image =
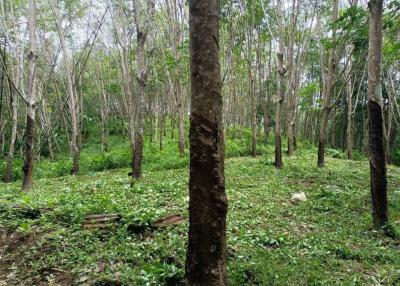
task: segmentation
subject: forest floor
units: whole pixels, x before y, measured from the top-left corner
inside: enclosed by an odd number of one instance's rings
[[[155,228],[145,227],[158,218],[176,213],[187,219],[188,171],[186,166],[165,169],[147,168],[140,182],[131,187],[127,168],[88,173],[77,177],[69,176],[36,180],[35,189],[28,193],[20,193],[20,181],[7,185],[0,183],[0,285],[182,285],[188,224]],[[351,161],[329,157],[323,170],[315,167],[315,150],[298,150],[295,156],[285,159],[285,168],[277,171],[265,156],[230,158],[226,160],[226,186],[229,202],[227,241],[230,285],[400,285],[400,240],[371,230],[371,207],[369,191],[369,167],[366,159]],[[388,172],[389,185],[390,217],[394,230],[400,230],[400,168],[390,166]],[[123,219],[113,227],[101,230],[84,229],[83,222],[86,215],[119,213]],[[291,203],[290,198],[295,192],[304,192],[309,200],[296,204]],[[128,226],[144,226],[139,230]]]

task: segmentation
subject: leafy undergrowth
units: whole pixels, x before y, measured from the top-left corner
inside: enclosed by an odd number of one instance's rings
[[[128,168],[131,164],[131,152],[129,142],[126,138],[119,136],[110,136],[109,143],[111,147],[108,153],[103,153],[101,149],[101,143],[94,140],[85,143],[80,155],[80,173],[84,174],[121,168]],[[165,135],[162,151],[160,150],[158,142],[149,142],[147,136],[144,148],[144,152],[145,156],[143,161],[144,169],[150,171],[173,169],[187,168],[189,164],[188,155],[180,157],[178,151],[178,143],[176,138],[172,139]],[[35,165],[34,175],[35,179],[44,178],[55,178],[70,175],[73,163],[68,154],[61,153],[53,161],[48,158],[42,157],[40,161]],[[245,156],[250,155],[251,138],[249,129],[243,129],[240,133],[236,134],[235,140],[231,137],[227,137],[226,142],[226,158],[232,157]],[[22,170],[23,159],[18,156],[14,159],[13,170],[13,181],[21,180],[23,175]],[[264,143],[261,139],[257,144],[257,150],[260,155],[271,153],[273,151],[273,147]],[[6,164],[6,160],[0,160],[0,174],[1,178],[5,172]],[[345,154],[332,149],[331,151],[341,157]]]
[[[187,237],[187,224],[134,234],[127,229],[129,224],[145,225],[158,218],[170,214],[180,214],[187,218],[187,190],[188,172],[186,168],[170,169],[151,168],[146,170],[142,180],[131,188],[126,169],[119,169],[103,172],[93,172],[77,177],[65,177],[37,180],[34,191],[23,195],[19,190],[20,182],[9,185],[0,184],[0,237],[0,280],[4,285],[181,285],[183,280],[185,252]],[[314,150],[298,150],[296,155],[285,159],[285,169],[276,170],[269,159],[263,157],[253,158],[245,157],[228,159],[226,163],[227,190],[229,202],[228,227],[228,257],[230,285],[400,285],[400,240],[370,230],[371,222],[369,191],[369,170],[367,160],[351,161],[328,157],[325,168],[321,170],[314,167],[316,160]],[[398,231],[400,224],[400,168],[390,167],[388,172],[389,182],[390,216],[393,228]],[[97,213],[119,213],[124,217],[117,227],[103,231],[83,230],[82,223],[85,215]],[[40,210],[40,217],[21,215],[11,204]],[[304,190],[309,201],[294,205],[290,203],[291,194]]]

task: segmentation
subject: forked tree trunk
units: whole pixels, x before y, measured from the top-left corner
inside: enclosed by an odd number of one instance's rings
[[[185,279],[186,285],[227,285],[227,273],[226,264],[227,260],[226,231],[227,201],[225,191],[224,160],[224,146],[221,85],[219,58],[219,29],[218,25],[219,9],[219,0],[191,0],[189,4],[190,18],[189,22],[190,30],[191,76],[191,91],[192,97],[191,106],[190,145],[189,215],[189,238],[186,262],[186,275]]]
[[[33,172],[35,152],[34,143],[35,145],[35,129],[36,125],[35,118],[36,90],[36,65],[38,54],[37,56],[36,33],[36,9],[35,0],[28,0],[28,24],[30,48],[28,55],[28,85],[26,123],[25,146],[25,150],[23,170],[23,176],[22,191],[27,192],[32,188],[33,180]]]
[[[369,39],[368,62],[368,100],[369,122],[369,153],[371,181],[372,210],[373,224],[375,228],[380,228],[384,226],[388,223],[387,180],[387,171],[385,155],[384,124],[383,111],[382,88],[382,28],[383,0],[369,0]]]

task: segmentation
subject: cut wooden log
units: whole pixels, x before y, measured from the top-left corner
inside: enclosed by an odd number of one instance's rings
[[[139,235],[145,233],[151,233],[156,230],[163,227],[168,226],[173,226],[185,223],[186,219],[180,215],[176,214],[172,215],[170,215],[162,217],[156,220],[151,223],[143,224],[129,224],[127,227],[128,232],[133,233],[131,234]]]
[[[175,215],[169,215],[158,219],[153,222],[153,226],[158,227],[170,225],[177,225],[182,224],[186,222],[186,219],[183,217],[177,214],[173,214]]]
[[[119,214],[96,214],[92,215],[89,215],[85,217],[83,224],[84,228],[89,229],[99,229],[108,228],[114,226],[120,222],[122,218],[123,217]]]
[[[119,214],[95,214],[93,215],[88,215],[85,217],[85,221],[94,221],[98,222],[111,221],[120,221],[122,218],[123,217]]]

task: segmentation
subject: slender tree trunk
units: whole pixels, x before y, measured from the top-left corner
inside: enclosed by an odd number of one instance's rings
[[[178,128],[179,134],[178,138],[179,152],[181,158],[185,155],[185,148],[184,127],[184,104],[182,90],[181,84],[178,80],[176,84],[176,89],[178,100],[178,107],[177,105],[178,113]]]
[[[166,110],[164,101],[161,101],[161,117],[160,128],[159,141],[160,139],[159,145],[161,151],[163,148],[163,139],[165,135],[166,119]]]
[[[7,161],[4,180],[7,183],[11,182],[13,178],[12,179],[13,169],[13,164],[15,148],[15,144],[17,132],[18,114],[18,105],[17,96],[15,92],[13,92],[11,86],[10,87],[10,96],[11,110],[12,124],[11,131],[10,144],[8,152]]]
[[[252,69],[251,64],[249,61],[248,66],[248,92],[250,97],[251,105],[251,129],[252,133],[251,138],[251,155],[254,157],[258,156],[257,155],[257,119],[256,114],[257,116],[255,92],[254,83],[254,77],[251,70]]]
[[[36,126],[35,115],[36,93],[36,65],[38,54],[37,56],[36,33],[36,9],[35,0],[28,0],[28,24],[30,48],[28,55],[28,85],[26,122],[25,151],[23,171],[23,176],[22,191],[27,192],[32,188],[33,182],[33,172],[35,152],[35,138],[36,134],[35,130]]]
[[[5,76],[5,71],[1,71],[1,80],[0,85],[1,83],[0,92],[0,159],[2,159],[4,154],[5,141],[5,137],[4,134],[7,121],[8,120],[3,120],[3,100],[6,89],[5,80],[6,74]],[[0,47],[0,49],[2,60],[3,66],[4,64],[3,69],[6,70],[6,49],[7,41],[5,38],[2,51]],[[4,8],[2,9],[3,11],[1,12],[4,12]],[[11,117],[12,115],[12,110],[11,112]],[[12,96],[10,93],[10,97]]]
[[[71,138],[71,143],[70,141],[73,163],[73,169],[70,171],[75,175],[79,173],[80,165],[80,134],[78,110],[78,100],[76,90],[74,87],[72,69],[70,65],[70,59],[68,51],[66,46],[65,39],[65,35],[60,14],[58,7],[53,7],[53,11],[56,18],[56,22],[62,50],[63,54],[63,61],[65,69],[67,82],[67,86],[69,101],[69,106],[71,118],[72,131]]]
[[[320,125],[319,141],[318,150],[318,158],[317,167],[324,167],[325,162],[324,157],[325,153],[325,149],[327,141],[327,127],[329,115],[331,109],[330,105],[331,97],[333,91],[333,87],[335,68],[335,48],[333,47],[329,49],[329,53],[328,74],[324,86],[322,118]],[[338,0],[332,0],[333,7],[332,16],[332,22],[336,22],[338,11]],[[333,28],[332,33],[332,39],[335,40],[336,38],[336,30],[337,29]]]
[[[224,158],[224,146],[221,86],[219,58],[219,34],[218,21],[220,4],[218,0],[193,0],[189,2],[190,21],[191,81],[191,92],[192,96],[191,105],[190,147],[189,216],[190,214],[188,248],[186,260],[186,285],[227,285],[227,273],[226,264],[227,260],[226,233],[227,200],[225,193]]]
[[[126,28],[127,24],[125,21],[125,15],[123,9],[123,4],[122,0],[115,0],[115,11],[114,22],[116,39],[119,45],[120,63],[121,74],[123,91],[124,96],[122,100],[121,109],[121,118],[123,122],[125,117],[124,115],[125,113],[128,120],[128,130],[130,142],[131,158],[132,174],[133,172],[135,148],[135,116],[136,118],[135,102],[132,90],[132,74],[129,67],[129,56],[130,50],[128,47],[128,33]]]
[[[275,126],[275,168],[283,168],[282,151],[282,129],[281,125],[282,111],[282,107],[284,99],[285,91],[285,75],[287,71],[284,65],[284,55],[285,51],[284,40],[284,29],[283,25],[282,4],[282,0],[277,0],[277,12],[278,16],[279,36],[279,49],[277,54],[278,70],[279,77],[278,86],[278,93],[276,97],[276,103]]]
[[[368,62],[368,100],[369,122],[369,148],[370,152],[369,157],[370,162],[371,182],[372,210],[373,224],[375,228],[380,228],[388,223],[387,181],[387,174],[385,145],[382,90],[382,28],[383,0],[369,0],[369,39]]]
[[[145,69],[145,49],[144,51],[145,40],[144,35],[140,32],[138,32],[138,49],[137,62],[139,74],[138,79],[138,106],[137,123],[135,135],[135,140],[133,162],[133,170],[132,175],[134,179],[139,179],[142,173],[141,166],[142,168],[143,148],[144,122],[145,108],[145,88],[146,84],[147,76]]]
[[[99,82],[98,82],[100,90],[100,96],[99,94],[101,105],[100,109],[101,121],[101,128],[102,134],[101,132],[102,151],[106,153],[108,152],[108,145],[109,129],[108,125],[109,113],[110,112],[109,107],[109,100],[107,92],[105,87],[104,82],[101,78],[101,73],[102,71],[100,67],[99,72]]]
[[[353,103],[352,105],[353,87],[353,82],[351,79],[352,61],[350,58],[348,64],[346,71],[346,78],[348,78],[347,87],[346,85],[347,97],[347,121],[346,136],[346,140],[347,156],[349,160],[352,160],[353,156],[353,136],[352,125],[353,125],[352,121]],[[348,46],[348,56],[351,57],[351,54],[352,46]]]
[[[289,156],[293,155],[295,147],[295,137],[296,111],[296,102],[297,80],[297,70],[295,66],[295,60],[294,49],[296,33],[296,29],[298,14],[299,13],[300,1],[294,1],[292,3],[292,13],[293,15],[291,19],[289,38],[288,61],[289,66],[288,87],[289,90],[287,104],[287,141],[288,145],[287,148],[287,155]]]
[[[271,99],[270,101],[271,95],[270,84],[268,81],[267,86],[267,88],[265,93],[264,102],[265,100],[263,120],[264,122],[264,133],[265,143],[268,143],[269,137],[269,132],[270,114],[269,116],[270,111]],[[269,47],[268,69],[268,75],[267,79],[269,82],[269,78],[271,73],[271,69],[272,49],[272,42],[271,40]]]
[[[136,180],[141,178],[142,172],[143,146],[144,127],[146,106],[145,97],[145,89],[147,81],[148,72],[146,67],[145,56],[145,46],[149,30],[149,26],[148,19],[142,19],[144,15],[142,15],[142,4],[140,0],[134,0],[134,12],[136,25],[137,39],[137,66],[138,72],[137,76],[138,88],[138,103],[137,126],[135,135],[135,139],[132,176]],[[152,0],[147,1],[147,16],[149,16],[152,22],[155,8],[155,1]]]

